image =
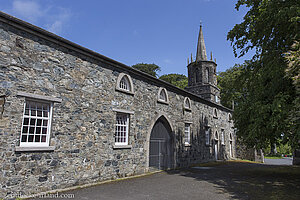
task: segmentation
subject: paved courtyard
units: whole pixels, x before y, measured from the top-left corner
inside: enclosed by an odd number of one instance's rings
[[[211,200],[234,199],[300,199],[300,166],[281,166],[236,162],[220,162],[187,169],[164,172],[142,177],[108,183],[92,187],[70,191],[65,193],[71,193],[75,195],[75,199],[81,200],[88,199],[113,200],[117,199],[128,200],[161,200],[168,199],[175,200],[188,199]]]

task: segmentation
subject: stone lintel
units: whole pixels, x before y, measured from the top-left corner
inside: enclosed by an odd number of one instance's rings
[[[122,109],[113,108],[112,110],[116,112],[122,113],[133,114],[134,114],[134,111]]]
[[[62,99],[54,97],[41,95],[34,94],[23,92],[18,92],[17,95],[18,96],[26,97],[29,98],[41,100],[54,102],[61,103],[62,101]]]

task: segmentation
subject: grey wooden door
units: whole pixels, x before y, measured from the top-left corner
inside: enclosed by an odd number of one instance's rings
[[[172,140],[171,135],[171,131],[168,125],[165,121],[161,120],[158,120],[155,124],[152,130],[150,138],[149,162],[149,166],[152,167],[159,169],[165,169],[172,168],[173,158]]]

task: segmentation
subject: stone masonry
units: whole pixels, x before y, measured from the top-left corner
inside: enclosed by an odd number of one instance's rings
[[[21,194],[27,195],[47,191],[66,188],[79,185],[146,173],[149,169],[149,139],[153,125],[160,116],[164,116],[173,128],[172,133],[175,137],[174,167],[184,167],[197,163],[206,162],[215,160],[213,143],[218,142],[218,159],[229,159],[235,156],[235,150],[230,154],[230,134],[234,134],[232,121],[229,117],[230,110],[216,103],[201,98],[194,94],[178,88],[78,45],[32,25],[0,12],[0,164],[0,198]],[[50,140],[50,146],[55,149],[23,151],[19,148],[25,98],[34,98],[35,94],[47,98],[54,102]],[[115,109],[131,110],[128,142],[129,146],[125,148],[114,148],[114,136],[116,116]],[[134,94],[129,94],[115,90],[118,77],[120,73],[128,74],[132,79],[134,90]],[[191,123],[191,145],[187,146],[183,142],[185,122]],[[168,94],[169,104],[162,104],[157,101],[158,92],[160,87],[165,88]],[[214,137],[216,130],[220,135],[222,128],[225,133],[225,144],[223,145]],[[205,145],[205,127],[211,127],[210,145]],[[183,105],[185,97],[191,98],[191,110],[184,110]],[[233,148],[235,145],[235,140],[233,135]],[[213,114],[217,110],[217,117]]]

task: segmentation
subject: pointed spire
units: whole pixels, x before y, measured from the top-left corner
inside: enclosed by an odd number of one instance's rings
[[[211,50],[211,59],[209,60],[213,61],[213,55]]]
[[[205,60],[207,60],[206,48],[205,46],[203,34],[202,29],[202,24],[200,21],[200,27],[198,40],[197,49],[196,61]]]
[[[193,61],[193,57],[191,52],[191,64]]]

